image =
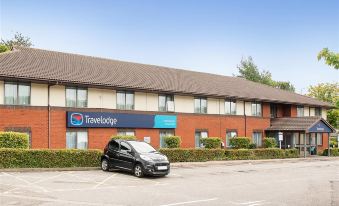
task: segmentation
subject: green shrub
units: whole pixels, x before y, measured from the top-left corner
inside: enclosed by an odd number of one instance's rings
[[[249,160],[264,159],[268,159],[295,158],[299,157],[299,154],[297,149],[292,149],[282,150],[278,148],[272,148],[264,149],[260,148],[262,149],[231,149],[225,150],[225,159],[230,160]]]
[[[200,162],[216,160],[223,160],[224,158],[224,149],[175,149],[171,149],[163,148],[159,150],[159,151],[167,156],[170,162]]]
[[[209,137],[207,138],[200,138],[201,143],[203,144],[206,149],[216,149],[221,148],[221,139],[218,137]]]
[[[126,140],[136,140],[138,139],[134,136],[128,135],[115,135],[117,136],[113,136],[110,138],[117,140],[117,139]]]
[[[264,140],[264,144],[263,144],[265,148],[273,148],[277,147],[277,142],[275,138],[266,137]]]
[[[9,51],[9,49],[6,45],[0,44],[0,53],[2,53],[8,51]]]
[[[258,146],[254,143],[250,143],[248,149],[256,149],[257,147]]]
[[[28,149],[29,147],[29,137],[28,135],[24,133],[10,132],[0,132],[0,148],[17,148]]]
[[[250,144],[250,139],[246,137],[237,137],[235,138],[231,138],[230,140],[230,144],[232,148],[237,149],[245,149],[249,148]]]
[[[78,167],[99,167],[100,163],[100,159],[102,154],[102,150],[86,150],[64,149],[59,150],[41,149],[5,149],[0,149],[0,168],[55,168]]]
[[[339,156],[339,148],[331,148],[330,151],[330,156]],[[325,149],[323,152],[323,154],[324,156],[328,156],[328,149]]]
[[[164,139],[165,143],[167,148],[179,148],[181,143],[181,138],[178,136],[165,136]]]

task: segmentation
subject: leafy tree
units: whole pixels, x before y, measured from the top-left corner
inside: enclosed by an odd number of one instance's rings
[[[306,95],[313,97],[322,101],[328,102],[335,106],[335,108],[327,111],[327,119],[331,125],[335,127],[336,128],[338,128],[339,124],[339,83],[321,83],[319,84],[314,86],[310,86],[308,90],[308,94]]]
[[[318,59],[318,61],[322,59],[324,59],[326,64],[335,68],[335,69],[339,69],[339,53],[332,52],[327,49],[329,48],[325,48],[319,52],[317,57]]]
[[[11,50],[16,46],[29,47],[33,46],[33,45],[30,38],[22,35],[21,33],[17,32],[14,35],[14,37],[12,39],[8,40],[1,39],[1,44],[4,45]]]
[[[239,71],[239,75],[238,76],[246,79],[252,81],[268,85],[277,88],[294,92],[295,90],[294,86],[289,82],[279,81],[274,81],[270,72],[265,70],[264,69],[261,73],[258,68],[255,64],[251,56],[246,59],[242,59],[240,63],[237,67]]]
[[[4,53],[3,52],[9,51],[9,48],[5,45],[0,44],[0,53]]]

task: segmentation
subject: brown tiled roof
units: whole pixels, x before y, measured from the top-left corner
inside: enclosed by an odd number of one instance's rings
[[[0,54],[0,78],[15,78],[33,80],[58,82],[62,84],[77,84],[139,90],[146,90],[164,92],[221,97],[231,97],[248,100],[258,100],[265,101],[331,107],[329,103],[322,102],[315,99],[294,93],[278,89],[236,77],[231,77],[206,73],[170,68],[159,66],[127,62],[93,57],[38,49],[28,48],[19,48],[15,51]]]
[[[327,125],[333,130],[335,129],[325,120],[320,117],[288,117],[284,118],[277,118],[271,119],[271,126],[265,130],[270,131],[306,131],[317,122],[322,121]]]

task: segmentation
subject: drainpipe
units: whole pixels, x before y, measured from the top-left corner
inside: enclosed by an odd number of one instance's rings
[[[246,117],[245,104],[246,103],[244,100],[243,112],[244,110],[244,116],[245,126],[244,124],[245,130],[245,137],[247,137],[247,121]]]
[[[48,84],[48,146],[49,150],[51,148],[50,141],[51,143],[50,138],[50,126],[51,128],[50,121],[50,109],[51,111],[50,104],[50,84]]]

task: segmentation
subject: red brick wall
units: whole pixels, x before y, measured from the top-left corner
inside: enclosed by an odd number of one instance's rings
[[[297,117],[297,106],[295,105],[291,105],[291,110],[290,117]]]

